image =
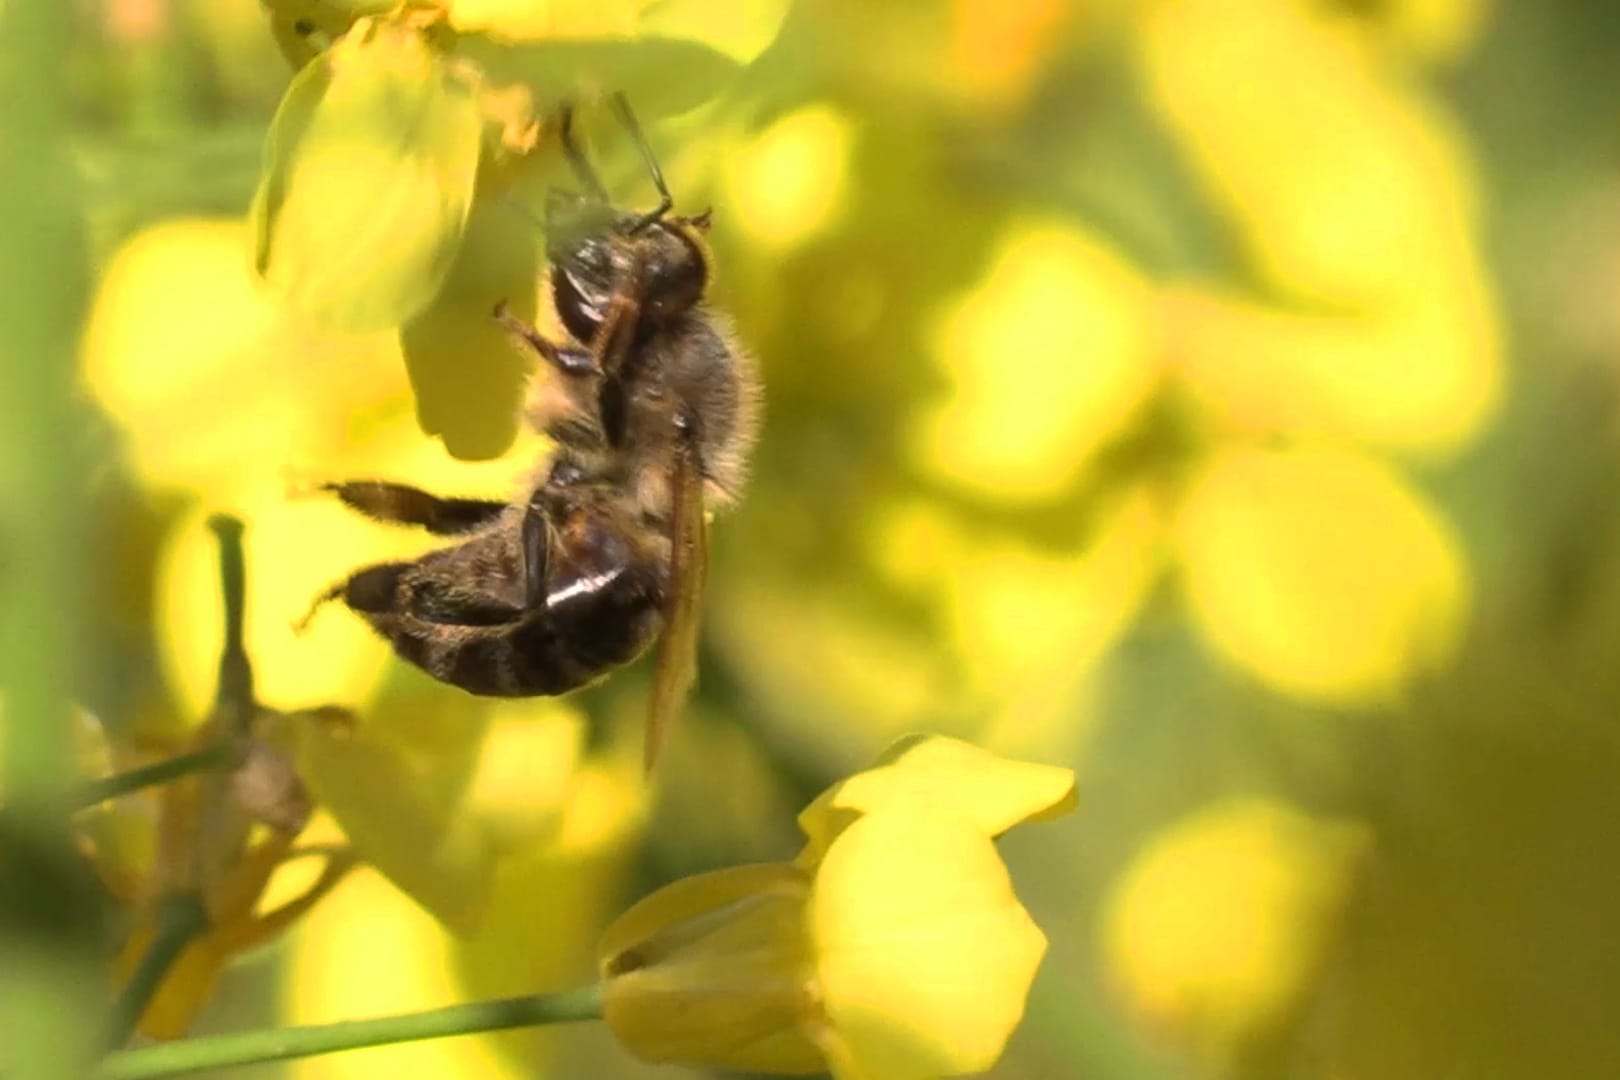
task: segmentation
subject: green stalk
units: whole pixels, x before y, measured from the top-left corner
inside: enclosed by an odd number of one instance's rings
[[[144,1080],[230,1066],[281,1061],[352,1049],[530,1026],[598,1019],[602,1013],[600,987],[593,986],[559,993],[524,996],[367,1020],[257,1031],[191,1039],[114,1053],[105,1058],[96,1075],[97,1080]]]
[[[76,805],[81,808],[90,806],[146,788],[163,784],[189,774],[230,764],[234,754],[233,748],[222,743],[181,754],[135,769],[105,777],[85,785],[76,796]]]
[[[208,926],[208,916],[200,898],[196,894],[167,897],[160,906],[157,933],[119,997],[108,1042],[109,1047],[121,1046],[127,1041],[168,973],[188,944]]]
[[[209,927],[209,916],[199,891],[209,858],[224,840],[221,822],[228,817],[225,804],[229,797],[229,777],[222,769],[204,780],[199,803],[202,820],[191,886],[164,898],[159,910],[158,930],[131,979],[119,996],[107,1043],[112,1048],[127,1042],[163,981],[188,944]],[[200,767],[199,760],[221,766],[230,764],[250,735],[254,710],[251,667],[244,651],[245,565],[242,522],[234,518],[218,515],[210,521],[218,541],[225,621],[215,709],[224,712],[228,729],[214,745],[123,776],[128,777],[165,769],[176,776]]]
[[[101,945],[93,882],[73,848],[68,815],[75,790],[71,701],[75,667],[98,658],[84,656],[87,570],[83,502],[87,483],[81,426],[73,404],[76,342],[82,330],[85,271],[78,186],[68,151],[70,57],[78,18],[90,18],[87,8],[70,3],[0,0],[0,294],[0,683],[5,725],[0,773],[5,805],[0,810],[0,1052],[9,1075],[34,1080],[68,1080],[83,1075],[98,1044],[92,1033],[101,1023]]]

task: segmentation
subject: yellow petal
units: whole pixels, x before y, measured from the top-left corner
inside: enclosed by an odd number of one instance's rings
[[[718,8],[707,0],[552,0],[538,3],[533,0],[449,0],[450,23],[463,32],[487,32],[512,41],[552,41],[618,39],[657,39],[703,46],[738,63],[749,63],[774,40],[788,8],[787,0],[742,0]]]
[[[1010,502],[1041,501],[1059,494],[1079,477],[1100,445],[1117,432],[1149,392],[1154,374],[1146,283],[1105,244],[1067,224],[1023,224],[1009,231],[983,281],[939,326],[935,348],[952,389],[949,397],[922,416],[914,432],[914,454],[930,472],[979,496]]]
[[[367,861],[444,923],[460,933],[472,932],[480,923],[493,886],[496,854],[493,838],[460,811],[459,791],[443,773],[449,761],[414,762],[363,728],[352,733],[334,732],[309,724],[300,737],[299,773],[318,803],[333,814],[356,849],[364,853]],[[477,729],[471,717],[462,721]]]
[[[457,977],[454,940],[415,903],[379,875],[363,867],[305,918],[289,947],[288,970],[281,980],[282,1014],[291,1023],[326,1023],[461,1004],[469,997]],[[534,1077],[543,1063],[512,1063],[503,1056],[498,1036],[484,1034],[448,1039],[434,1039],[313,1057],[288,1066],[287,1076],[302,1080],[518,1080]]]
[[[419,32],[407,26],[367,22],[358,25],[296,77],[271,127],[265,172],[254,201],[255,268],[293,307],[326,324],[356,330],[392,328],[425,308],[437,294],[457,253],[471,204],[480,155],[483,122],[474,92],[450,73]]]
[[[1018,104],[1041,75],[1052,53],[1072,41],[1069,25],[1081,11],[1087,19],[1098,19],[1102,4],[1097,1],[1079,6],[1063,0],[952,0],[952,28],[948,82],[958,84],[951,88],[965,100],[1000,109]]]
[[[1128,628],[1161,570],[1164,516],[1153,500],[1139,493],[1110,505],[1094,506],[1087,534],[1069,547],[1040,546],[1014,534],[988,535],[982,526],[962,539],[954,564],[940,573],[937,585],[962,664],[984,692],[1007,700],[1038,686],[1072,685],[1085,675]]]
[[[1028,990],[1045,949],[1045,938],[1019,903],[992,841],[983,833],[928,808],[896,807],[861,818],[836,838],[817,872],[809,913],[816,954],[816,967],[828,1023],[863,1075],[888,1078],[931,1077],[989,1069],[1021,1018]]]
[[[801,813],[798,821],[808,840],[799,865],[813,865],[841,833],[859,816],[898,810],[944,815],[956,826],[989,838],[998,836],[1020,823],[1052,819],[1072,811],[1078,802],[1074,774],[1071,769],[1009,760],[951,737],[918,734],[901,739],[882,754],[872,767],[830,787]]]
[[[404,325],[399,340],[416,398],[418,423],[425,433],[442,437],[447,452],[459,459],[480,460],[498,457],[510,448],[517,433],[523,395],[531,368],[531,358],[492,317],[496,302],[506,302],[514,315],[533,323],[537,307],[539,266],[537,226],[499,196],[487,195],[475,202],[461,247],[444,286],[432,303]]]
[[[1260,270],[1281,292],[1346,310],[1422,290],[1433,272],[1478,259],[1471,242],[1474,200],[1445,124],[1337,22],[1326,17],[1324,7],[1294,0],[1169,0],[1145,6],[1139,42],[1153,100],[1219,203],[1242,228]]]
[[[564,101],[592,100],[622,90],[633,104],[638,117],[644,119],[688,112],[719,94],[735,82],[741,71],[738,61],[702,40],[663,37],[633,38],[615,35],[563,39],[508,33],[498,26],[464,34],[457,41],[457,53],[475,62],[494,82],[523,84],[535,88],[537,102],[545,107]]]
[[[1305,698],[1344,702],[1377,700],[1445,659],[1456,643],[1469,597],[1466,570],[1449,528],[1390,468],[1364,456],[1329,450],[1231,451],[1214,458],[1190,488],[1180,524],[1179,541],[1188,592],[1198,624],[1221,651],[1277,688]]]
[[[709,0],[666,0],[661,3],[649,4],[638,29],[642,35],[700,42],[743,64],[750,63],[774,41],[790,6],[787,0],[738,0],[718,7]]]
[[[1373,40],[1383,47],[1429,63],[1443,63],[1457,59],[1473,45],[1486,22],[1486,0],[1394,0],[1390,3],[1354,8],[1354,14],[1366,24]]]
[[[727,869],[680,880],[641,900],[609,926],[600,948],[605,1020],[619,1041],[644,1060],[797,1073],[818,1072],[824,1067],[819,1054],[800,1032],[811,1009],[811,966],[804,917],[810,882],[802,872],[787,864],[762,864]]]
[[[852,134],[848,117],[827,105],[804,107],[776,121],[738,153],[728,156],[728,189],[733,210],[728,215],[760,245],[777,252],[796,247],[833,224],[844,203]]]
[[[135,465],[148,485],[213,489],[250,483],[255,476],[275,479],[295,454],[327,459],[344,445],[356,410],[374,409],[398,393],[403,381],[393,343],[373,337],[317,334],[284,315],[256,285],[243,250],[246,231],[239,221],[182,218],[143,230],[118,250],[98,287],[83,346],[85,384],[127,433]]]
[[[537,988],[573,986],[589,980],[596,966],[596,940],[610,912],[617,908],[638,867],[649,788],[638,757],[626,753],[621,767],[599,760],[573,772],[565,788],[563,828],[518,848],[506,837],[490,903],[478,933],[456,941],[455,965],[467,1000],[531,993]],[[507,1059],[533,1077],[537,1052],[554,1044],[573,1045],[574,1033],[543,1027],[509,1033],[499,1039]],[[501,767],[516,781],[526,762],[532,771],[535,758],[526,757]],[[486,744],[481,758],[516,748],[506,745],[493,748]]]
[[[583,757],[584,719],[575,708],[554,698],[492,702],[487,708],[489,719],[477,744],[477,760],[467,781],[461,811],[487,831],[502,852],[525,850],[554,839],[565,815],[575,803],[573,785]]]
[[[1327,313],[1289,310],[1190,289],[1167,294],[1164,318],[1175,339],[1168,351],[1193,394],[1230,429],[1365,441],[1402,451],[1435,455],[1454,451],[1479,432],[1501,400],[1504,376],[1494,303],[1481,274],[1459,272],[1434,281],[1418,296],[1366,312]]]
[[[560,39],[627,36],[633,33],[645,9],[654,5],[654,0],[450,0],[448,7],[451,24],[460,32],[493,31],[512,39]]]
[[[892,738],[932,721],[951,703],[953,685],[945,657],[916,630],[875,613],[865,590],[851,582],[784,572],[781,568],[761,565],[753,573],[725,572],[725,580],[705,615],[707,627],[726,654],[749,660],[738,673],[771,712],[825,725],[845,723],[841,738],[828,738],[829,747],[845,739],[870,739],[874,733]],[[772,641],[772,649],[760,650],[760,641]]]
[[[378,527],[337,505],[318,500],[287,501],[284,484],[276,483],[228,506],[247,520],[246,647],[254,663],[256,692],[264,704],[288,711],[314,703],[360,704],[390,664],[388,646],[360,620],[343,609],[322,612],[301,635],[292,628],[314,598],[337,577],[365,563],[410,549],[420,539],[380,533]],[[208,512],[200,507],[177,522],[172,538],[162,554],[157,577],[158,633],[165,672],[179,693],[188,716],[201,717],[211,709],[223,631],[223,610],[216,544],[206,524]]]
[[[1153,838],[1109,894],[1102,928],[1108,958],[1133,1007],[1215,1053],[1235,1039],[1265,1028],[1312,976],[1366,835],[1347,823],[1316,820],[1277,802],[1249,798],[1219,803],[1176,823]]]
[[[211,999],[228,958],[220,946],[219,934],[206,932],[181,951],[163,979],[140,1019],[137,1030],[148,1038],[163,1040],[177,1039],[185,1035],[193,1021]],[[131,934],[114,966],[121,982],[126,982],[146,953],[153,939],[152,927],[149,923]]]

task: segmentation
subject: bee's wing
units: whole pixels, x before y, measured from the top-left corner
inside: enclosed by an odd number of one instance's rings
[[[666,731],[679,712],[695,681],[700,608],[707,572],[707,524],[704,511],[703,480],[695,446],[688,445],[678,452],[672,480],[673,507],[671,564],[664,611],[665,623],[657,654],[645,748],[645,765],[650,770],[654,766]]]

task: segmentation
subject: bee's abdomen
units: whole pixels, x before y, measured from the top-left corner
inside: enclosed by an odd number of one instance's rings
[[[515,622],[491,626],[446,625],[410,618],[391,620],[392,625],[379,627],[401,657],[437,679],[481,696],[508,697],[554,696],[578,689],[637,657],[657,634],[661,620],[653,591],[627,578],[585,602],[554,610],[538,611]]]

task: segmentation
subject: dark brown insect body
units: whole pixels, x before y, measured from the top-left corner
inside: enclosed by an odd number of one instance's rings
[[[484,696],[540,696],[575,690],[634,658],[662,633],[648,748],[683,697],[691,678],[706,553],[705,503],[735,498],[754,433],[757,397],[749,364],[701,302],[708,278],[706,218],[666,216],[671,201],[649,156],[664,203],[639,216],[609,207],[593,174],[568,140],[565,116],[564,145],[589,190],[584,196],[554,194],[546,212],[553,305],[569,339],[555,342],[498,308],[497,317],[545,361],[527,403],[530,422],[553,439],[556,448],[514,503],[440,498],[404,485],[366,480],[325,486],[349,505],[378,519],[414,524],[464,540],[415,560],[364,567],[328,593],[361,615],[407,660],[443,681]],[[626,109],[622,116],[640,141]]]

